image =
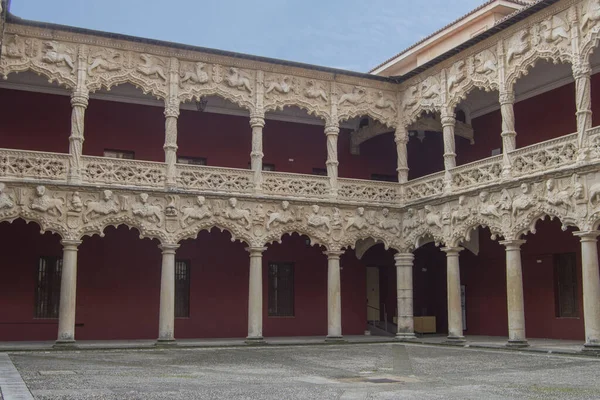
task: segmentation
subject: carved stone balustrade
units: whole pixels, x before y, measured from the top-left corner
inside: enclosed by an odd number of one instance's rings
[[[3,181],[14,180],[40,180],[38,181],[53,180],[62,181],[66,180],[69,163],[69,154],[64,154],[41,152],[0,149],[0,177]]]
[[[440,195],[443,193],[444,185],[444,172],[439,172],[411,180],[405,184],[405,199],[407,203],[421,200]]]
[[[401,184],[398,183],[373,181],[343,178],[338,180],[338,200],[360,201],[370,203],[396,204],[397,205],[401,203]]]
[[[177,170],[178,176],[177,181],[180,188],[184,190],[191,190],[204,191],[216,193],[230,193],[249,194],[253,192],[254,185],[253,182],[253,171],[220,167],[213,167],[177,164]]]
[[[543,142],[515,150],[509,154],[512,167],[512,177],[518,177],[555,169],[573,164],[577,159],[577,132],[569,135],[563,136]]]
[[[112,158],[84,156],[82,158],[83,169],[82,174],[84,183],[136,187],[163,188],[164,186],[166,167],[164,163],[134,160],[127,160]]]
[[[326,176],[310,175],[276,172],[269,172],[265,171],[263,174],[263,191],[265,195],[286,196],[291,196],[301,198],[327,198],[331,192],[330,189],[329,178]]]
[[[477,161],[459,166],[451,170],[453,181],[453,190],[463,190],[498,182],[502,173],[502,155],[498,155],[483,160]]]

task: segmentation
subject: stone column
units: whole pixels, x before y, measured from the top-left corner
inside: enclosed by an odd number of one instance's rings
[[[600,231],[588,231],[584,232],[574,232],[574,235],[580,237],[581,244],[583,295],[583,312],[585,331],[585,341],[584,350],[600,351],[600,277],[597,244],[597,238],[600,233]]]
[[[398,253],[394,255],[397,274],[397,304],[398,314],[396,339],[405,340],[415,338],[414,330],[413,307],[413,265],[414,255],[411,253]]]
[[[339,341],[343,339],[342,333],[341,310],[341,292],[340,269],[340,256],[344,253],[341,251],[327,251],[323,253],[328,257],[328,332],[326,340],[329,341]]]
[[[256,192],[262,192],[262,184],[263,152],[263,129],[265,122],[263,115],[255,115],[251,116],[250,123],[252,130],[252,139],[251,162],[251,168],[254,173],[254,184]]]
[[[454,113],[446,112],[447,113],[442,113],[441,120],[443,132],[444,152],[445,182],[445,191],[447,192],[451,191],[452,181],[452,176],[450,170],[456,167],[455,138],[455,125],[456,121]]]
[[[176,167],[178,146],[177,145],[177,140],[178,130],[177,125],[180,112],[179,107],[179,102],[176,98],[170,101],[167,101],[164,113],[165,117],[165,142],[163,148],[165,153],[166,173],[166,181],[165,183],[167,188],[174,188],[177,184],[177,176]]]
[[[395,140],[397,152],[397,163],[398,183],[404,183],[408,181],[408,174],[409,170],[408,165],[407,154],[408,132],[404,126],[399,126],[395,132]]]
[[[462,315],[461,298],[460,272],[459,261],[459,252],[464,249],[461,247],[446,247],[441,249],[447,254],[447,292],[448,314],[448,343],[461,344],[465,342],[462,329],[463,325]]]
[[[69,139],[69,150],[70,158],[68,178],[68,182],[72,184],[80,184],[82,180],[82,166],[81,164],[82,150],[84,139],[84,124],[85,112],[88,105],[89,95],[86,88],[72,93],[71,98],[72,111],[71,116],[71,133]]]
[[[502,124],[502,133],[501,133],[503,149],[503,175],[508,177],[511,173],[511,164],[509,156],[509,153],[516,149],[516,136],[515,125],[514,104],[515,100],[514,89],[501,91],[499,98],[501,108]]]
[[[525,347],[529,345],[526,339],[525,328],[524,301],[521,257],[520,246],[525,243],[525,240],[509,240],[499,242],[506,247],[506,265],[507,287],[507,298],[508,324],[509,336],[507,346],[514,347]]]
[[[339,126],[337,122],[331,124],[327,124],[325,128],[325,132],[327,143],[327,160],[326,162],[327,172],[330,182],[331,193],[332,197],[337,197],[338,185],[338,150],[337,148],[338,144]]]
[[[262,262],[262,253],[267,249],[264,247],[250,247],[246,249],[250,254],[249,289],[248,312],[248,335],[246,339],[246,343],[251,344],[257,344],[264,343],[262,332],[263,322],[263,285]]]
[[[591,68],[588,62],[578,62],[573,65],[573,75],[575,80],[576,100],[576,108],[578,140],[578,160],[583,161],[589,159],[590,144],[587,135],[587,130],[592,127],[591,91]]]
[[[174,332],[175,312],[175,253],[179,245],[168,244],[159,246],[162,251],[161,286],[160,293],[159,333],[157,344],[164,345],[175,344]]]
[[[75,339],[76,296],[77,272],[77,257],[78,247],[82,241],[68,240],[62,240],[63,250],[59,311],[58,336],[56,342],[56,346],[75,344]]]

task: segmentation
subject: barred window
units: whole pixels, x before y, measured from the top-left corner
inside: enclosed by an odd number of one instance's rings
[[[555,280],[555,299],[556,317],[575,318],[579,316],[578,311],[577,289],[576,257],[575,253],[554,254]]]
[[[190,314],[190,265],[189,261],[177,260],[175,264],[175,318],[189,318]]]
[[[59,310],[62,265],[62,259],[57,257],[40,257],[37,268],[36,285],[34,318],[54,319],[58,318]]]
[[[269,263],[269,277],[268,300],[268,315],[276,317],[294,317],[294,265],[291,263]]]

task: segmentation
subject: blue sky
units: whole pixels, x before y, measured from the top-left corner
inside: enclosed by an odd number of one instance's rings
[[[214,48],[364,72],[481,4],[484,0],[12,0],[11,12],[19,17],[30,19]]]

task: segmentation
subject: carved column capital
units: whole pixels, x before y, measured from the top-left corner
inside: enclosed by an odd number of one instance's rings
[[[514,239],[512,240],[506,240],[498,242],[500,243],[500,244],[505,246],[506,247],[506,251],[518,251],[522,245],[526,243],[526,240],[518,239]]]
[[[584,78],[591,79],[592,69],[589,62],[580,60],[575,62],[572,66],[573,74],[574,79],[576,80]]]
[[[446,115],[441,117],[441,121],[442,127],[447,127],[449,126],[454,127],[456,123],[456,119],[454,115],[454,114],[450,115]]]
[[[414,254],[412,253],[396,253],[395,255],[394,253],[395,266],[398,267],[410,267],[412,268],[414,260]]]
[[[499,101],[501,105],[508,104],[514,104],[515,100],[515,96],[514,91],[510,90],[504,90],[506,91],[501,91],[499,95]]]
[[[446,253],[447,257],[456,256],[458,256],[461,251],[465,249],[464,248],[459,246],[455,247],[445,247],[441,248],[442,251]]]
[[[77,251],[79,245],[83,242],[80,240],[67,240],[65,239],[60,241],[61,245],[62,245],[64,250]]]
[[[573,236],[579,237],[582,242],[595,241],[597,241],[598,236],[600,236],[600,231],[596,230],[591,230],[593,231],[579,231],[573,232]]]
[[[180,114],[180,104],[178,99],[169,99],[169,100],[165,102],[165,107],[164,114],[166,118],[171,117],[178,118]]]
[[[327,256],[328,260],[335,259],[339,259],[344,253],[344,251],[332,250],[330,251],[324,251],[323,254]]]
[[[253,128],[263,128],[265,125],[265,120],[263,117],[259,116],[251,116],[250,121],[250,126]]]
[[[327,124],[325,127],[324,131],[326,135],[338,135],[340,130],[339,125],[337,124]]]
[[[244,249],[250,253],[250,257],[262,257],[262,253],[267,250],[267,247],[257,247],[251,246]]]
[[[158,246],[159,248],[162,252],[162,254],[175,254],[176,250],[181,246],[178,244],[162,244]]]
[[[73,92],[72,92],[70,101],[72,106],[75,107],[79,106],[80,107],[87,108],[87,107],[89,103],[89,93],[86,91],[81,90],[77,90]]]

